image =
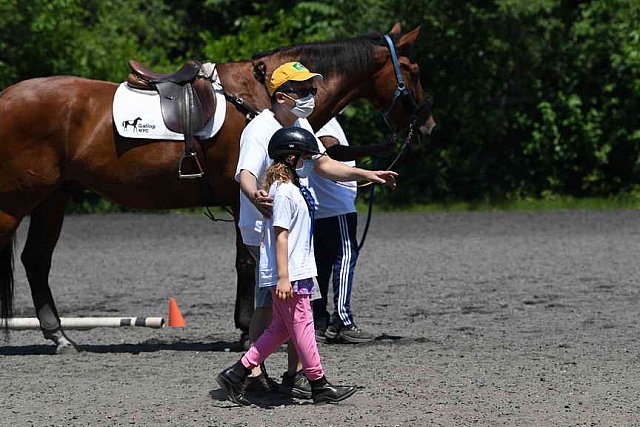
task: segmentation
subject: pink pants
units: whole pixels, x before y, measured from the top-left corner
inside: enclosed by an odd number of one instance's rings
[[[322,378],[324,374],[320,361],[315,335],[312,310],[309,297],[305,295],[301,296],[294,293],[293,297],[283,301],[276,297],[272,290],[273,302],[272,306],[273,317],[270,325],[257,341],[241,359],[242,364],[247,368],[252,369],[261,363],[284,343],[290,339],[292,340],[307,379],[311,381]]]

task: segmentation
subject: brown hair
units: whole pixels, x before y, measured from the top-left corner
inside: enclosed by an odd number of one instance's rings
[[[277,181],[286,182],[292,181],[293,176],[291,170],[289,166],[282,162],[275,162],[269,167],[267,171],[264,185],[265,191],[268,192],[272,184]]]

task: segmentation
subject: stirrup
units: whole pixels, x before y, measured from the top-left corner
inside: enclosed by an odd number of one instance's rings
[[[197,156],[196,152],[187,153],[189,152],[184,152],[181,158],[179,165],[179,171],[178,171],[180,179],[193,179],[200,178],[204,176],[204,172],[200,163]],[[191,174],[182,174],[182,168],[184,161],[188,158],[193,158],[195,164],[199,172]]]

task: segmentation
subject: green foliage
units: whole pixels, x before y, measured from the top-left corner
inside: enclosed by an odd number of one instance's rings
[[[204,30],[200,36],[205,44],[204,53],[207,58],[216,58],[216,62],[223,62],[250,58],[255,53],[281,46],[298,43],[318,41],[330,38],[335,38],[338,34],[333,30],[342,26],[342,21],[338,17],[339,12],[336,8],[324,2],[299,2],[289,10],[285,9],[274,10],[272,1],[259,4],[255,4],[254,14],[239,17],[234,21],[233,32],[215,39],[209,30]]]
[[[8,0],[0,0],[0,87],[16,81],[33,77],[62,74],[71,74],[91,78],[115,81],[122,81],[128,72],[127,61],[132,58],[170,69],[168,53],[177,46],[175,41],[185,29],[168,14],[169,10],[162,0],[34,0],[27,2]]]
[[[33,0],[29,2],[0,0],[0,86],[35,76],[67,73],[115,81],[123,80],[127,72],[126,61],[133,57],[159,69],[173,70],[187,57],[221,62],[248,58],[256,53],[280,46],[363,34],[371,30],[386,31],[398,20],[406,31],[420,24],[423,32],[411,56],[420,64],[422,84],[434,97],[438,133],[425,145],[412,145],[396,167],[402,176],[398,190],[378,193],[390,205],[449,200],[494,200],[635,194],[640,171],[640,7],[638,0],[500,0],[471,2],[460,0],[335,0],[317,1],[267,0],[259,2],[248,0]],[[349,108],[343,121],[353,144],[378,143],[389,135],[378,113],[369,104],[358,102]]]

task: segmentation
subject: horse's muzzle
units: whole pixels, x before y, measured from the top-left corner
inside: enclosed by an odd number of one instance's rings
[[[429,116],[429,118],[418,128],[418,132],[421,142],[426,140],[432,133],[436,127],[436,123],[434,118],[432,117],[434,116]]]

